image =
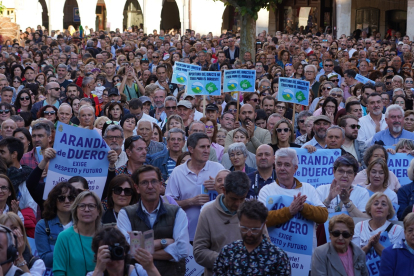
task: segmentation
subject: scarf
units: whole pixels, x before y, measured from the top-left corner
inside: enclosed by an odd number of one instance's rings
[[[33,170],[33,169],[25,165],[22,165],[20,169],[17,168],[12,166],[13,167],[8,168],[7,173],[7,175],[11,181],[16,194],[17,196],[19,189],[19,185],[25,181]]]

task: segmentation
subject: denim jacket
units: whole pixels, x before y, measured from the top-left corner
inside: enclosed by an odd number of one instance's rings
[[[63,226],[60,221],[57,215],[56,217],[48,221],[50,232],[49,236],[46,232],[45,220],[43,219],[38,222],[35,229],[35,242],[39,257],[43,260],[47,268],[53,268],[53,250],[59,234],[64,230]]]
[[[150,164],[154,166],[159,168],[161,170],[161,174],[164,181],[165,183],[169,177],[167,164],[169,156],[169,150],[168,152],[164,152],[164,151],[159,154],[155,154],[152,159]]]
[[[414,204],[414,182],[409,183],[411,184],[404,185],[398,190],[397,194],[398,198],[398,202],[400,206],[397,213],[398,220],[402,220],[402,215],[405,209],[409,206],[413,204]]]

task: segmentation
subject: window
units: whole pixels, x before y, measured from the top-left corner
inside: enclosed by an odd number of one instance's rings
[[[380,11],[379,9],[371,8],[365,8],[363,9],[359,9],[357,10],[356,19],[356,29],[359,29],[365,31],[370,34],[371,34],[376,31],[379,31],[379,27]]]

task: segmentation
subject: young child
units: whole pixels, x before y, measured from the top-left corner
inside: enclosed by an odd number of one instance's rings
[[[105,84],[105,78],[100,76],[98,76],[96,80],[96,85],[95,89],[94,94],[98,97],[100,105],[103,101],[102,96],[105,89],[104,82]]]

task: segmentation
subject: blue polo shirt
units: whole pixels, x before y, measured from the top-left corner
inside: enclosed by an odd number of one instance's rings
[[[407,139],[414,140],[414,133],[408,131],[404,129],[402,130],[401,134],[397,137],[393,137],[390,132],[389,129],[385,129],[375,134],[372,140],[370,145],[372,145],[377,141],[383,141],[384,145],[387,146],[392,146],[398,143],[400,139]]]
[[[276,173],[274,169],[270,178],[266,179],[266,180],[261,177],[257,169],[256,171],[248,174],[251,184],[251,186],[246,197],[248,199],[258,199],[258,196],[261,189],[262,188],[266,185],[270,184],[276,180]]]

